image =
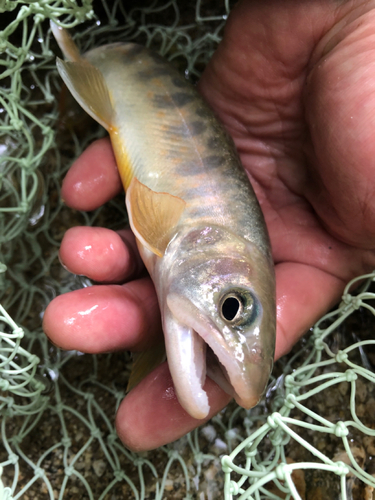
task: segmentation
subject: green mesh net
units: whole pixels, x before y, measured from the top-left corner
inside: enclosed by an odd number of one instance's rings
[[[55,68],[55,55],[60,53],[49,32],[49,19],[58,20],[63,27],[70,28],[81,51],[112,41],[134,41],[146,44],[172,60],[194,82],[218,45],[230,6],[225,0],[147,2],[44,0],[38,1],[0,0],[0,189],[0,500],[39,498],[54,499],[185,499],[372,498],[375,480],[371,459],[375,452],[375,416],[373,328],[373,295],[364,287],[354,298],[346,291],[340,307],[318,323],[310,337],[289,358],[278,363],[264,402],[249,412],[232,403],[206,425],[174,443],[149,453],[133,454],[123,447],[114,430],[114,414],[123,396],[131,362],[126,353],[91,356],[74,351],[64,352],[51,345],[40,328],[44,309],[55,295],[90,285],[89,279],[71,275],[59,265],[57,253],[64,231],[75,225],[106,225],[119,230],[126,217],[123,198],[116,199],[100,210],[84,213],[67,209],[60,200],[60,182],[69,165],[92,140],[104,134],[78,107],[63,88]],[[367,277],[367,285],[375,279],[375,274]]]

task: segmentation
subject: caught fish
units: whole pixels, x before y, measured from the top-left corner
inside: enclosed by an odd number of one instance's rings
[[[144,47],[131,43],[116,43],[93,49],[82,56],[67,32],[52,23],[52,31],[67,61],[57,60],[57,68],[63,80],[79,104],[109,132],[121,178],[126,192],[126,203],[131,228],[135,235],[142,259],[155,285],[161,311],[167,360],[179,402],[190,415],[198,419],[206,418],[210,409],[207,395],[203,388],[207,374],[243,407],[250,408],[257,404],[265,389],[273,363],[275,336],[275,280],[268,236],[260,207],[231,140],[209,107],[191,84],[163,58]]]

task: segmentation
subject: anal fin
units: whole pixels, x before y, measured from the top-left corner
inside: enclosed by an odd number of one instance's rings
[[[138,353],[133,353],[133,364],[127,387],[127,392],[129,391],[134,387],[166,359],[166,355],[164,341],[162,341],[152,349]]]

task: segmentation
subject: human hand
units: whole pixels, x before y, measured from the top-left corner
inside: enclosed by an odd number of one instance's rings
[[[374,2],[301,2],[294,0],[257,2],[246,0],[235,8],[228,22],[224,39],[200,81],[200,89],[232,135],[262,207],[271,237],[277,281],[277,334],[276,357],[286,353],[300,336],[337,300],[348,280],[374,267],[375,203],[372,199],[373,184],[371,174],[372,150],[373,88],[372,40],[375,24]],[[61,260],[71,271],[108,284],[87,288],[63,295],[54,300],[46,310],[44,324],[47,335],[60,347],[94,353],[120,349],[141,350],[157,342],[161,331],[157,301],[151,280],[142,276],[142,267],[133,236],[129,230],[118,234],[100,228],[73,228],[67,232],[60,250]],[[125,444],[134,450],[149,449],[176,439],[201,423],[188,415],[180,406],[175,396],[167,365],[163,364],[127,395],[117,413],[117,430]],[[92,145],[73,165],[63,184],[62,195],[68,205],[76,209],[91,210],[106,202],[122,189],[110,145],[106,139]],[[230,400],[209,378],[204,386],[210,398],[211,416]]]

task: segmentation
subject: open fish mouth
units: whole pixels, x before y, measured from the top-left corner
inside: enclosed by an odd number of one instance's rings
[[[183,408],[193,417],[197,419],[204,419],[209,415],[210,407],[207,394],[203,388],[207,375],[215,381],[225,392],[234,397],[239,405],[248,408],[255,406],[261,398],[266,386],[272,366],[272,359],[264,358],[259,340],[255,334],[255,341],[250,336],[245,342],[241,338],[236,342],[228,343],[217,327],[209,321],[204,314],[186,298],[176,294],[170,294],[167,298],[167,305],[164,318],[164,328],[165,340],[168,362],[178,399]]]

